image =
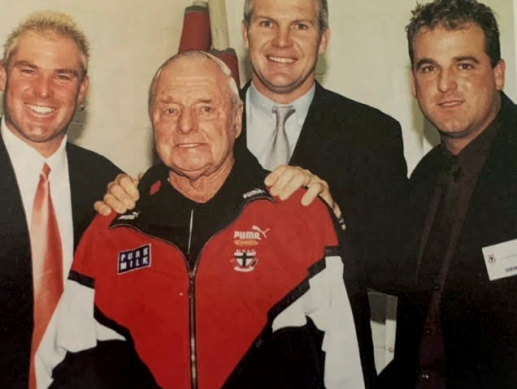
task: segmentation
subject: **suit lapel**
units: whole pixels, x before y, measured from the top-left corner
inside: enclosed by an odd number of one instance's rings
[[[327,125],[327,120],[331,120],[334,118],[325,118],[330,115],[332,107],[329,107],[325,98],[325,90],[316,82],[316,91],[305,120],[298,140],[289,163],[290,165],[301,166],[309,168],[314,167],[314,162],[320,155],[324,154],[333,143],[335,138],[338,133],[338,126],[332,125]]]
[[[27,378],[29,369],[30,352],[33,321],[33,290],[31,254],[29,232],[21,196],[15,174],[2,137],[0,135],[0,197],[3,207],[0,218],[0,306],[2,310],[0,321],[0,344],[4,347],[3,355],[0,355],[0,364],[7,369],[14,369],[10,371],[2,371],[0,379],[0,386],[7,387],[14,383],[18,387],[28,386]],[[15,381],[11,381],[12,377],[16,377]]]
[[[88,172],[88,167],[82,166],[79,160],[72,144],[67,143],[67,153],[71,195],[72,215],[74,230],[74,253],[79,242],[80,238],[86,227],[93,217],[93,204],[86,194],[91,190],[89,187],[90,178]]]
[[[5,240],[5,244],[0,245],[0,252],[2,257],[8,253],[2,252],[16,246],[25,248],[30,260],[30,243],[27,223],[21,196],[13,168],[2,137],[0,135],[0,194],[4,207],[0,221],[1,241]]]
[[[489,204],[500,204],[509,202],[516,203],[517,192],[517,109],[510,100],[503,95],[503,106],[501,114],[501,124],[486,163],[482,171],[475,191],[472,198],[471,208],[475,213],[483,210],[474,208],[485,207]]]

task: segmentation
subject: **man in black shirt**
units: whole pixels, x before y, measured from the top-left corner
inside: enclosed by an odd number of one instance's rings
[[[437,0],[416,8],[407,29],[410,55],[412,66],[413,92],[425,116],[440,131],[441,143],[425,156],[413,173],[411,179],[410,223],[418,245],[404,273],[409,275],[406,292],[400,297],[395,360],[383,373],[379,385],[383,387],[412,388],[508,388],[517,386],[517,279],[514,265],[517,246],[513,241],[517,236],[517,168],[514,162],[517,157],[517,107],[502,93],[505,77],[505,63],[500,57],[499,34],[497,23],[490,8],[473,0]]]

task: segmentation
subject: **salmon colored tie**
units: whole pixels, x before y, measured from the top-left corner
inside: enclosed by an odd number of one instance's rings
[[[34,327],[32,341],[29,389],[37,389],[35,365],[35,355],[55,309],[63,291],[62,252],[62,245],[56,216],[51,197],[49,180],[50,168],[45,162],[34,199],[30,236],[31,242],[32,267],[34,298]]]

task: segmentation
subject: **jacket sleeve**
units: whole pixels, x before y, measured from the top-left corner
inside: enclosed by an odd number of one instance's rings
[[[319,249],[313,252],[319,252],[321,256],[310,269],[307,291],[287,309],[277,316],[273,322],[273,331],[292,326],[302,326],[309,317],[319,331],[323,332],[322,350],[325,354],[324,367],[324,383],[326,388],[364,388],[365,386],[353,315],[343,276],[344,267],[337,241],[336,231],[328,211],[322,206],[317,206],[314,213],[310,216],[312,220],[312,227],[309,231],[309,236],[303,241]]]
[[[343,262],[335,249],[329,249],[324,259],[323,270],[315,269],[316,273],[312,275],[309,281],[309,289],[286,310],[279,315],[273,323],[273,331],[277,331],[283,328],[300,325],[305,321],[305,317],[309,317],[318,329],[324,333],[322,349],[325,353],[324,378],[325,387],[330,389],[335,388],[364,388],[364,382],[354,321],[343,278]]]
[[[158,388],[153,376],[147,367],[140,359],[131,340],[96,320],[97,309],[95,305],[95,284],[97,276],[103,271],[103,259],[110,254],[108,228],[112,218],[98,216],[94,221],[84,235],[76,253],[69,278],[66,282],[58,326],[58,346],[64,349],[66,353],[63,361],[53,368],[53,382],[49,389],[62,389],[66,388],[83,389],[95,388],[100,389],[113,389],[133,387],[146,388]]]
[[[97,322],[94,317],[95,283],[97,272],[103,270],[98,267],[102,262],[102,256],[105,251],[100,246],[103,240],[102,236],[112,219],[100,216],[95,219],[84,235],[76,252],[69,276],[65,284],[60,320],[58,324],[58,345],[71,353],[95,347],[98,340],[105,340],[112,339],[125,340],[121,335]]]

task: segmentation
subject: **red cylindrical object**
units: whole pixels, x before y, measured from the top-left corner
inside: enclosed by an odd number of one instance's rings
[[[178,51],[181,52],[191,50],[199,50],[208,51],[211,47],[211,40],[210,21],[208,8],[202,6],[194,5],[186,8],[185,13],[182,33]]]
[[[210,52],[220,59],[229,67],[236,82],[239,89],[240,87],[240,80],[239,73],[238,58],[234,49],[229,48],[221,51],[217,50],[213,50]]]

